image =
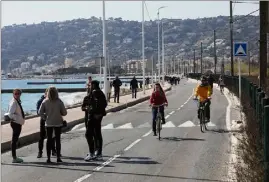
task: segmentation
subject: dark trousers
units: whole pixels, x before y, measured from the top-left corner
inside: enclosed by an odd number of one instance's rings
[[[12,152],[12,156],[15,160],[16,156],[17,158],[16,154],[17,142],[18,142],[22,127],[23,126],[19,124],[14,122],[10,122],[11,127],[13,131],[12,136],[11,148]]]
[[[46,133],[45,120],[41,119],[40,120],[40,138],[38,142],[38,144],[39,152],[42,153],[43,149],[44,141],[46,137]],[[53,138],[52,141],[52,151],[55,152],[56,152],[55,145],[55,138]]]
[[[136,88],[132,88],[132,98],[136,98],[137,93],[137,89]]]
[[[114,92],[114,102],[116,102],[116,98],[118,103],[119,103],[119,101],[120,89],[115,89]]]
[[[97,119],[95,117],[91,116],[90,117],[88,121],[88,128],[87,126],[85,135],[88,145],[90,154],[94,154],[94,153],[97,149],[97,155],[102,154],[103,138],[102,139],[101,126],[101,122],[103,117],[101,117]]]
[[[152,110],[152,129],[155,133],[156,131],[156,119],[158,111],[158,108],[157,107],[153,107]],[[164,112],[164,106],[160,106],[160,114],[161,112],[163,123],[165,121]]]
[[[61,127],[46,127],[47,131],[47,156],[49,160],[51,156],[52,145],[53,147],[53,141],[52,137],[53,131],[55,132],[55,136],[56,150],[57,158],[60,158],[61,150]]]
[[[211,101],[209,100],[204,103],[199,102],[199,108],[203,105],[201,104],[205,104],[205,117],[209,119],[210,119],[210,109]],[[199,116],[200,118],[200,109],[198,109],[198,117],[200,120]]]

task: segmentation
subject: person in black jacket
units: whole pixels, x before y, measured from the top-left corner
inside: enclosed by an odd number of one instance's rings
[[[138,85],[138,81],[136,80],[135,76],[134,76],[130,83],[130,88],[132,92],[132,98],[136,98]]]
[[[119,103],[120,89],[121,84],[122,86],[122,82],[121,81],[118,77],[117,75],[114,81],[113,80],[114,94],[114,101],[115,103],[117,98],[117,103]]]
[[[38,146],[39,150],[37,158],[41,158],[43,153],[43,149],[44,141],[46,137],[45,118],[44,120],[41,116],[40,121],[40,138],[38,142]],[[37,111],[38,112],[41,105],[43,101],[46,97],[47,93],[47,90],[46,90],[44,95],[42,95],[40,99],[38,101],[36,105]],[[53,138],[52,153],[53,156],[56,156],[55,139],[56,138]]]
[[[101,123],[102,119],[106,114],[107,101],[105,96],[99,86],[99,82],[97,81],[92,81],[92,88],[91,95],[88,95],[84,98],[82,106],[82,110],[88,112],[88,121],[85,136],[86,137],[89,149],[89,154],[85,157],[85,161],[89,161],[102,158],[102,148],[103,142],[101,130]]]
[[[213,84],[215,81],[211,73],[208,77],[208,82],[211,87],[212,92],[213,94]]]

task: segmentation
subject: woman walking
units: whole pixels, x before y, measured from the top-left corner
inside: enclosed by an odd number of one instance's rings
[[[55,134],[56,149],[57,155],[57,162],[62,162],[61,157],[61,128],[63,125],[63,116],[67,116],[67,111],[62,101],[59,97],[57,89],[54,87],[49,87],[48,90],[47,97],[42,103],[39,110],[39,115],[46,120],[47,138],[47,154],[48,160],[47,158],[47,163],[51,163],[51,152],[53,144],[53,138],[52,140],[53,130]]]
[[[25,122],[25,115],[22,107],[20,98],[22,93],[23,92],[19,89],[14,89],[13,92],[13,97],[9,105],[8,116],[10,119],[10,123],[12,130],[12,139],[11,146],[13,161],[13,163],[20,163],[24,161],[22,159],[17,157],[16,152],[17,143],[21,132],[22,126]]]

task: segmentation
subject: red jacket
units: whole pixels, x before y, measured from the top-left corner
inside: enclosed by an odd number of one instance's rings
[[[165,93],[162,93],[158,91],[154,91],[156,92],[153,92],[150,98],[150,104],[153,105],[161,105],[165,103],[169,103],[168,102],[166,98]]]

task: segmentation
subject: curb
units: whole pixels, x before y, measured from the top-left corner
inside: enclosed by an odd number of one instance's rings
[[[20,137],[18,144],[19,142],[18,148],[31,144],[32,144],[38,141],[40,136],[40,132],[38,131],[25,136]],[[139,103],[143,102],[149,99],[150,97],[151,96],[146,96],[144,97],[143,97],[134,101],[129,102],[125,104],[120,105],[116,107],[108,109],[107,112],[108,113],[113,112],[117,112],[119,111],[135,105]],[[83,123],[84,123],[84,118],[83,118],[69,122],[65,128],[62,128],[62,133],[63,133],[68,131],[76,125]],[[11,148],[11,141],[7,141],[2,143],[1,144],[1,152],[3,153],[9,151]],[[171,84],[167,89],[164,90],[165,92],[170,91],[172,87],[171,88]],[[80,106],[75,106],[78,107]]]

